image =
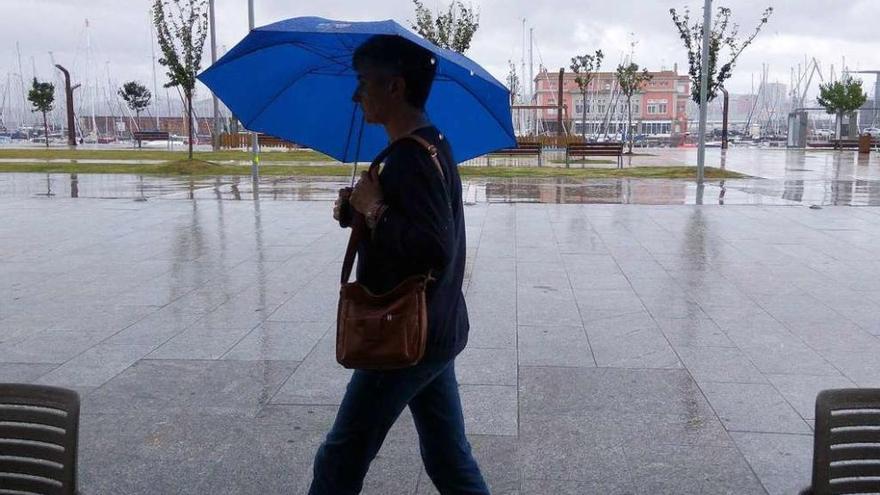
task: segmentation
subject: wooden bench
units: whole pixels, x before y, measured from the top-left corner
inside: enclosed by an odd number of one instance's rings
[[[264,134],[259,134],[258,137],[259,146],[262,148],[264,147],[287,148],[287,149],[298,148],[299,146],[295,144],[277,137]]]
[[[491,166],[491,158],[494,156],[536,156],[538,160],[538,167],[542,166],[542,144],[537,142],[519,142],[516,147],[500,149],[487,154],[487,166]]]
[[[138,144],[138,148],[141,148],[141,141],[160,141],[164,140],[167,141],[171,138],[167,131],[134,131],[133,136],[134,140],[136,140]]]
[[[592,156],[617,157],[618,168],[622,168],[623,164],[622,157],[624,146],[623,142],[605,142],[603,143],[571,143],[566,146],[565,162],[567,167],[569,166],[571,157],[577,157],[584,158]]]

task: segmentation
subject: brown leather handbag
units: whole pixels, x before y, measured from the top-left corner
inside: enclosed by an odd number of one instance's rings
[[[426,286],[432,280],[430,271],[427,275],[415,275],[404,280],[396,287],[384,294],[373,294],[359,282],[348,282],[359,242],[369,234],[363,215],[355,213],[352,224],[352,230],[342,268],[340,296],[338,304],[336,354],[338,362],[346,368],[387,370],[410,367],[420,362],[424,355],[427,341],[428,325],[426,295]],[[380,153],[371,165],[371,169],[379,166],[394,146],[402,140],[409,139],[417,142],[427,150],[443,179],[444,189],[446,189],[445,175],[438,159],[436,147],[419,136],[407,135],[397,140]]]

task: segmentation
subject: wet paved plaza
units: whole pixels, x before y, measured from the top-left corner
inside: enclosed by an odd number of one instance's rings
[[[814,394],[825,388],[880,385],[880,209],[843,207],[602,205],[590,204],[512,204],[480,201],[467,207],[469,258],[466,294],[472,323],[471,344],[456,362],[470,438],[494,494],[792,494],[809,482]],[[345,233],[331,223],[328,201],[275,201],[263,191],[260,201],[234,201],[227,182],[220,192],[208,182],[189,199],[187,191],[111,199],[9,193],[27,182],[6,180],[0,208],[0,381],[36,382],[75,388],[83,395],[80,450],[81,487],[84,494],[244,494],[305,493],[312,456],[332,421],[349,373],[334,362],[333,319]],[[370,472],[364,494],[434,494],[420,463],[414,425],[406,413],[394,428]]]

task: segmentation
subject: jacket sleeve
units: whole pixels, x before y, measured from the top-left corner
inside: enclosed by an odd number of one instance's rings
[[[419,270],[442,270],[449,262],[454,243],[451,201],[447,193],[443,178],[428,154],[419,145],[401,145],[396,172],[400,187],[399,199],[388,206],[373,232],[373,242],[390,256],[411,260],[413,266]]]

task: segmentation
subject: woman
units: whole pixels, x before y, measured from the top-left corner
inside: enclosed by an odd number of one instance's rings
[[[465,230],[460,179],[449,143],[429,121],[424,110],[436,70],[431,52],[397,36],[375,36],[359,47],[352,58],[360,83],[353,97],[368,122],[382,125],[394,147],[386,160],[381,174],[364,172],[355,188],[341,190],[334,209],[334,218],[346,225],[346,212],[349,207],[363,214],[371,232],[358,248],[357,280],[375,293],[387,292],[409,276],[431,272],[434,279],[427,289],[428,340],[424,359],[414,367],[390,371],[354,371],[332,429],[316,455],[310,495],[359,494],[364,478],[387,433],[404,408],[409,406],[419,435],[420,449],[425,469],[441,494],[489,494],[488,490],[467,441],[453,361],[466,345],[469,325],[462,289],[466,251]],[[437,147],[442,175],[425,149],[413,140],[397,140],[413,133]]]

